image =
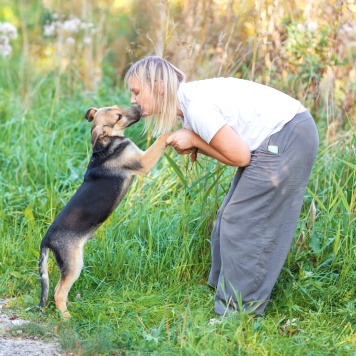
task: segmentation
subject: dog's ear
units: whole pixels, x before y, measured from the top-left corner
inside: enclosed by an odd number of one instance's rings
[[[94,148],[98,140],[102,141],[102,139],[108,136],[109,136],[110,129],[106,127],[103,128],[102,126],[96,126],[92,131],[92,140],[91,138],[92,147]]]
[[[98,110],[97,108],[93,107],[89,109],[88,110],[85,115],[85,117],[88,121],[89,122],[93,121],[95,115]]]

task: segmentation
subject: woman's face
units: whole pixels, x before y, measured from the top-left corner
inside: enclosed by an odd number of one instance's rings
[[[146,117],[152,115],[156,113],[153,96],[151,92],[146,85],[140,88],[140,84],[139,79],[132,75],[128,82],[131,93],[131,104],[141,106],[141,116]]]

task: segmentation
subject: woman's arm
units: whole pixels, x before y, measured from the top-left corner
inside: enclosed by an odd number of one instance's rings
[[[198,148],[198,152],[214,158],[227,165],[242,167],[247,166],[250,162],[251,155],[247,143],[241,139],[239,135],[228,125],[224,125],[215,135],[208,145],[200,136],[189,130],[183,129],[174,132],[167,139],[167,144],[173,146],[178,154],[190,154],[194,148]]]

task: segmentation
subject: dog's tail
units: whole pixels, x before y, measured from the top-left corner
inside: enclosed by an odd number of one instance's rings
[[[41,294],[39,307],[45,307],[48,298],[49,284],[48,265],[49,247],[45,244],[43,242],[41,243],[40,252],[39,268],[39,272],[41,279]]]

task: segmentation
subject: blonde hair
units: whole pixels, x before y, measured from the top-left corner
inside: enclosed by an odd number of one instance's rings
[[[130,67],[125,76],[125,83],[128,85],[130,78],[134,76],[139,80],[141,93],[143,87],[147,87],[151,92],[153,99],[153,106],[158,109],[154,121],[152,116],[145,120],[145,131],[147,131],[150,126],[153,126],[152,134],[155,136],[172,130],[176,123],[178,103],[177,93],[180,83],[184,82],[185,78],[185,74],[165,59],[157,56],[147,56],[138,61]],[[156,85],[160,85],[163,84],[163,92],[160,96],[160,88]]]

